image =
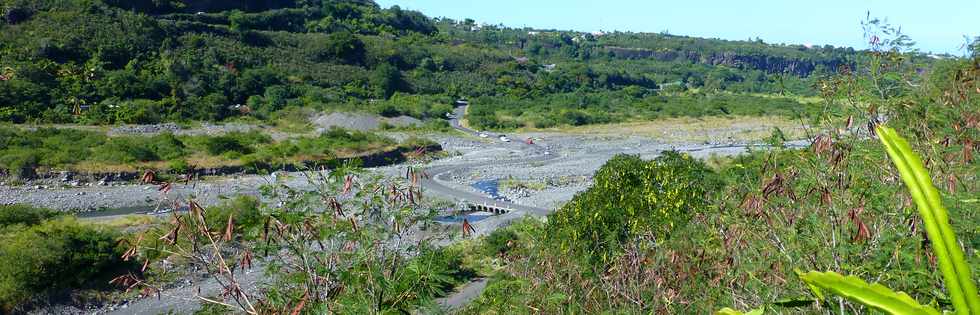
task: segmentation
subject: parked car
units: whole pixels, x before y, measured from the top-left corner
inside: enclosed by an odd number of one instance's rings
[[[488,138],[489,136],[488,134],[481,132],[479,133],[479,137],[484,138]]]
[[[503,142],[510,142],[510,140],[507,136],[503,135],[500,135],[499,140]]]

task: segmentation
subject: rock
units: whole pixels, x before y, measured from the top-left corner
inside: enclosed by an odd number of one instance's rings
[[[154,134],[166,132],[176,132],[181,129],[179,126],[173,123],[163,123],[165,124],[145,125],[119,126],[112,129],[109,133],[110,135],[117,134]]]

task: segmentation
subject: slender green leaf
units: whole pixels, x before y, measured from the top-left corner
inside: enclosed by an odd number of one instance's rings
[[[800,275],[801,279],[811,287],[819,299],[824,299],[822,291],[831,292],[870,307],[895,315],[938,315],[941,313],[933,308],[921,305],[902,291],[897,293],[879,284],[870,284],[855,276],[843,276],[834,272],[821,272],[811,271]]]
[[[726,307],[714,313],[714,315],[762,315],[764,312],[764,307],[761,307],[745,313],[729,308]]]
[[[941,270],[952,302],[958,314],[980,314],[980,297],[970,274],[970,269],[966,262],[949,222],[948,214],[941,201],[940,196],[921,160],[912,150],[907,141],[900,136],[891,128],[880,126],[876,129],[878,135],[885,147],[888,154],[898,169],[902,178],[909,190],[923,220],[927,234]]]

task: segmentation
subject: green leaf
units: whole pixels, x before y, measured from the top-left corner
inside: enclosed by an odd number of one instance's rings
[[[830,292],[872,308],[896,315],[940,315],[939,311],[930,307],[922,305],[901,291],[897,293],[879,284],[870,284],[855,276],[843,276],[834,272],[821,272],[811,271],[800,275],[801,279],[810,286],[817,289],[814,293],[820,300],[824,299],[822,291]]]
[[[714,315],[762,315],[764,312],[764,307],[761,307],[745,313],[729,308],[726,307],[714,313]]]
[[[933,184],[929,174],[918,155],[913,152],[908,142],[896,133],[894,129],[878,125],[876,129],[878,135],[908,188],[923,220],[931,246],[936,257],[952,302],[958,314],[980,314],[980,297],[971,276],[969,267],[964,259],[964,255],[956,240],[955,235],[949,223],[948,213],[942,204],[938,190]]]

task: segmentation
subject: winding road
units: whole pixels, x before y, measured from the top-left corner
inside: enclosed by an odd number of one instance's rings
[[[446,177],[455,172],[461,172],[470,168],[492,164],[498,166],[517,165],[535,162],[541,163],[557,159],[558,155],[546,154],[547,149],[535,144],[529,144],[522,141],[505,142],[499,141],[495,136],[488,137],[497,145],[513,148],[520,148],[528,157],[502,161],[478,162],[457,165],[429,167],[425,170],[429,177],[422,181],[422,187],[430,192],[445,198],[477,204],[484,204],[516,210],[520,212],[537,216],[544,216],[550,213],[549,209],[540,208],[517,204],[512,202],[492,199],[476,193],[455,189],[446,184],[450,179]],[[461,126],[460,119],[465,114],[467,106],[461,106],[456,108],[450,122],[451,126],[458,131],[478,137],[481,132]]]

